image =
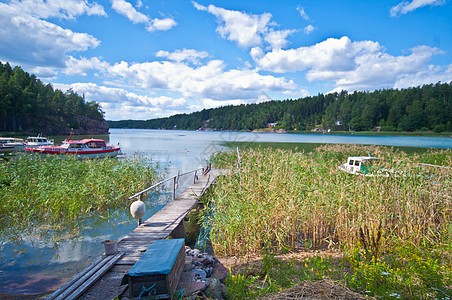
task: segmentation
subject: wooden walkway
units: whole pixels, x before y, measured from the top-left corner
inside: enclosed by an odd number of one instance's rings
[[[47,299],[111,299],[125,293],[127,285],[119,286],[123,277],[155,240],[164,239],[171,235],[174,237],[182,237],[184,233],[183,221],[185,217],[196,205],[199,197],[201,197],[219,175],[223,174],[224,170],[213,169],[204,176],[200,175],[196,183],[186,189],[171,202],[162,209],[139,226],[128,235],[118,242],[118,254],[98,259],[82,272],[86,275],[79,274],[69,282],[51,295]],[[100,273],[96,273],[93,269],[98,269]]]

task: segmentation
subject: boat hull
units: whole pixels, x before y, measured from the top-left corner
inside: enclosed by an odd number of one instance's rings
[[[44,150],[37,148],[25,148],[26,151],[42,155],[51,156],[57,156],[61,157],[68,156],[74,156],[81,159],[86,158],[95,158],[116,157],[119,153],[121,148],[117,147],[119,148],[88,150],[82,150],[72,151],[65,149],[64,150],[60,149],[51,149],[53,150],[48,149]]]

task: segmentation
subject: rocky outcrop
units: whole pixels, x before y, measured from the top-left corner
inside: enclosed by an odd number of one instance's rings
[[[223,282],[228,274],[228,270],[214,257],[197,249],[192,249],[187,246],[185,250],[186,254],[184,269],[182,273],[176,290],[183,291],[183,295],[184,299],[198,299],[199,296],[205,296],[209,299],[222,299],[222,289],[224,289]]]
[[[108,123],[104,120],[101,121],[92,119],[86,116],[77,115],[76,117],[79,128],[75,129],[74,130],[74,134],[78,135],[91,134],[108,134],[109,128],[109,127]]]
[[[42,133],[44,135],[67,135],[71,133],[71,131],[76,135],[97,135],[108,134],[109,130],[109,124],[104,120],[96,120],[83,115],[74,115],[76,116],[65,117],[61,116],[56,118],[54,117],[48,117],[38,118],[31,116],[21,119],[18,126],[15,126],[16,129],[11,128],[10,131],[21,131]]]

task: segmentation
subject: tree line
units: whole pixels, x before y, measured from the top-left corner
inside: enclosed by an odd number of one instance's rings
[[[77,116],[85,116],[93,120],[104,121],[104,114],[99,104],[95,102],[85,101],[83,97],[71,90],[64,93],[60,90],[56,89],[54,90],[51,84],[45,84],[34,75],[26,72],[18,66],[12,68],[9,63],[2,64],[0,61],[0,131],[27,131],[32,132],[36,131],[58,133],[79,127]]]
[[[278,123],[280,128],[288,130],[295,130],[330,129],[334,131],[346,130],[361,131],[368,131],[379,127],[381,131],[433,131],[437,132],[452,131],[452,83],[438,83],[403,89],[386,89],[369,92],[358,92],[349,93],[345,91],[282,101],[270,101],[258,104],[253,104],[234,106],[227,106],[199,111],[189,114],[179,114],[164,118],[152,119],[144,121],[134,120],[108,121],[111,128],[175,129],[184,129],[193,130],[201,128],[207,128],[217,130],[253,130],[267,127],[268,123]]]

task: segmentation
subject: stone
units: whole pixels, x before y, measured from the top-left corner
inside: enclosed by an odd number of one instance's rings
[[[195,274],[195,278],[193,278],[197,281],[206,281],[206,279],[207,275],[205,271],[201,269],[193,269],[188,272],[191,272]]]
[[[185,282],[183,283],[185,284],[181,285],[180,281],[176,289],[182,291],[183,289],[183,295],[186,296],[192,295],[197,293],[206,289],[206,282],[198,281],[196,282]]]
[[[212,274],[212,278],[215,278],[222,282],[225,280],[229,273],[228,269],[225,268],[222,264],[218,262],[214,265]]]
[[[206,296],[210,299],[221,300],[222,298],[222,290],[221,283],[218,279],[214,278],[209,280],[210,283],[206,290]]]

